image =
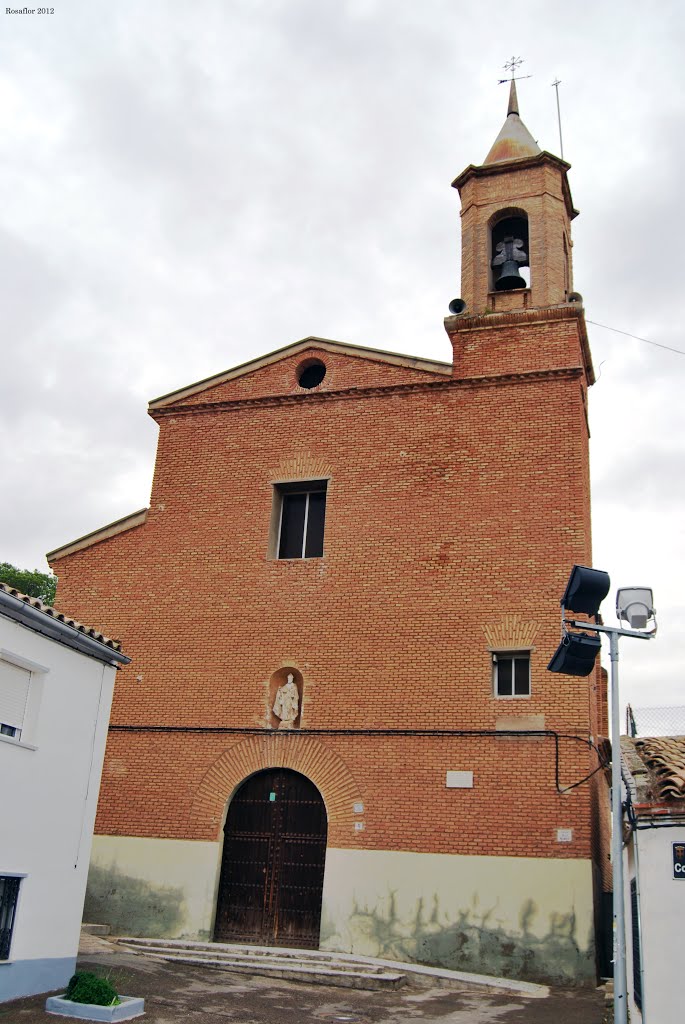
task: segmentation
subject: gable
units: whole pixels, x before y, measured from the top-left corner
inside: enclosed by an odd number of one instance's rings
[[[310,338],[208,379],[152,401],[149,407],[151,413],[174,406],[192,406],[291,395],[303,395],[320,391],[345,391],[353,388],[384,387],[438,380],[451,376],[452,365],[432,360],[402,356],[315,338]],[[325,375],[321,381],[310,388],[302,387],[299,382],[302,368],[313,362],[323,364]]]

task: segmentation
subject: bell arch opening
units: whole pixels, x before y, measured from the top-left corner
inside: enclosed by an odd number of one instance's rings
[[[509,291],[531,287],[530,262],[530,245],[528,216],[524,210],[515,208],[497,211],[488,224],[489,238],[489,291]]]
[[[308,948],[318,948],[328,827],[328,818],[323,797],[314,783],[301,773],[285,768],[271,768],[254,773],[238,787],[230,801],[224,829],[224,840],[213,941]]]

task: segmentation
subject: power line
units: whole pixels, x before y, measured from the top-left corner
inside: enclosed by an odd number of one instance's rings
[[[587,319],[587,323],[597,326],[648,344],[685,356],[685,351],[635,335],[631,333],[603,324]]]

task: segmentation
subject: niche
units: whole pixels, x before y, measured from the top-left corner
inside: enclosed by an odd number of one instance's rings
[[[268,704],[266,714],[266,720],[272,729],[288,730],[300,728],[303,691],[303,676],[295,667],[285,666],[275,671],[270,677],[268,691]]]

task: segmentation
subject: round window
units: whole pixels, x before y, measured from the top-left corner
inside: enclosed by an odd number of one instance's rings
[[[299,386],[306,389],[312,389],[322,382],[326,374],[326,366],[321,360],[310,360],[298,368],[297,377]]]

